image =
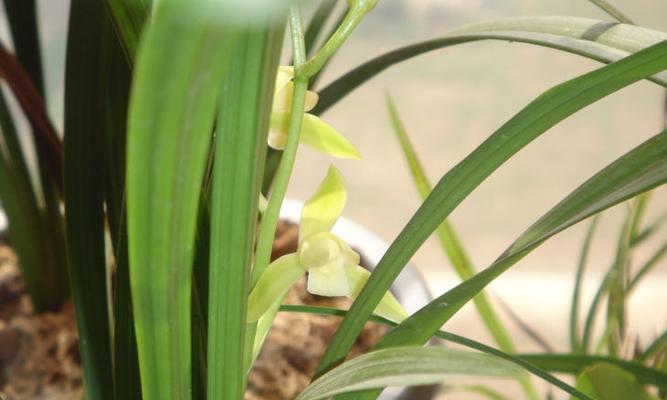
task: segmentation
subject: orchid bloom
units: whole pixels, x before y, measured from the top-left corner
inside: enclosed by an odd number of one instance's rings
[[[346,296],[354,299],[361,291],[371,273],[359,265],[360,256],[355,252],[340,238],[330,232],[339,217],[346,202],[346,191],[343,179],[339,172],[331,165],[326,177],[314,195],[307,201],[302,210],[299,231],[299,243],[297,252],[285,255],[272,262],[260,278],[250,295],[248,309],[248,322],[256,322],[274,303],[282,301],[289,288],[307,272],[307,291],[313,294],[324,296]],[[375,310],[376,314],[396,322],[404,320],[408,315],[395,297],[387,291]]]
[[[300,142],[314,148],[336,157],[342,158],[359,159],[360,155],[356,148],[343,136],[332,127],[316,116],[308,113],[316,106],[318,99],[318,94],[312,91],[306,91],[305,110],[300,137]],[[294,69],[290,66],[280,66],[278,72],[273,101],[269,136],[268,141],[269,146],[277,150],[283,150],[286,142],[294,85],[292,81],[294,74]]]

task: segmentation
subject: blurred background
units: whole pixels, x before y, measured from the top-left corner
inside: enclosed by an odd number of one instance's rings
[[[373,231],[390,243],[421,204],[389,122],[384,93],[391,93],[414,144],[433,183],[532,99],[552,86],[601,66],[595,62],[561,52],[523,44],[496,42],[479,42],[438,50],[393,67],[360,88],[323,115],[324,119],[348,137],[362,153],[362,161],[334,161],[346,177],[349,195],[344,215]],[[665,90],[650,82],[640,82],[585,109],[551,130],[507,163],[467,198],[450,217],[478,270],[488,266],[523,230],[596,171],[662,129]],[[379,2],[335,58],[321,79],[320,88],[350,69],[390,49],[439,36],[463,24],[509,16],[564,15],[610,20],[608,16],[586,0],[537,1],[531,0],[388,0]],[[567,342],[567,319],[577,259],[587,224],[583,223],[550,240],[490,286],[490,294],[508,304],[518,315],[536,329],[557,349],[565,349]],[[62,81],[68,6],[67,0],[43,0],[39,2],[50,111],[56,125],[62,128]],[[630,332],[647,340],[665,329],[667,318],[667,266],[664,262],[631,297]],[[584,287],[584,304],[588,303],[615,254],[615,244],[627,209],[623,204],[604,214],[592,250],[590,268]],[[437,242],[431,238],[413,258],[433,293],[439,294],[459,282]],[[287,197],[305,200],[316,188],[333,159],[301,147]],[[666,30],[667,2],[654,0],[618,0],[613,3],[641,25]],[[445,328],[490,343],[470,308],[454,318]],[[647,221],[667,210],[665,187],[657,189],[648,209]],[[522,351],[537,349],[520,330],[514,328]],[[6,21],[0,20],[0,37],[9,43]],[[639,261],[646,258],[656,246],[648,246],[636,254]],[[667,230],[663,229],[657,236],[667,239]]]

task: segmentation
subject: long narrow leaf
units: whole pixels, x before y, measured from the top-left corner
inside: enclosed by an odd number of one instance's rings
[[[114,358],[114,375],[117,399],[141,399],[141,392],[129,277],[129,265],[127,243],[127,221],[125,189],[126,139],[127,112],[131,79],[131,72],[125,57],[120,39],[112,32],[108,36],[104,52],[110,55],[106,62],[108,66],[101,80],[107,82],[105,99],[107,103],[105,121],[100,126],[104,139],[105,204],[107,213],[107,221],[114,256],[113,260],[115,266],[112,292],[113,296],[114,326],[113,344]]]
[[[122,41],[125,54],[131,64],[135,59],[139,44],[140,39],[146,20],[150,14],[153,0],[105,0],[113,20],[115,28]]]
[[[523,374],[517,366],[504,360],[481,353],[441,347],[428,347],[408,346],[374,351],[355,358],[330,371],[312,383],[298,396],[295,400],[315,400],[327,398],[337,394],[366,389],[390,386],[411,386],[438,383],[445,379],[458,379],[469,377],[517,378]]]
[[[569,334],[569,338],[571,351],[577,353],[583,351],[580,337],[579,320],[580,291],[588,259],[588,256],[599,218],[596,215],[592,220],[586,233],[579,257],[575,279],[570,313]]]
[[[41,96],[45,96],[44,80],[39,39],[39,31],[37,21],[36,0],[4,0],[5,9],[15,51],[21,63],[28,73],[34,85]]]
[[[222,96],[217,127],[217,141],[213,176],[211,232],[210,269],[208,308],[208,339],[207,398],[213,400],[235,399],[242,398],[246,371],[244,367],[244,344],[248,287],[258,211],[257,204],[261,183],[274,85],[284,31],[284,25],[270,29],[250,28],[241,33],[235,49],[231,56]]]
[[[199,7],[191,7],[179,1],[162,1],[146,32],[138,52],[130,104],[128,128],[127,180],[128,234],[131,284],[143,397],[147,399],[189,399],[191,395],[191,292],[193,253],[201,186],[209,150],[216,103],[220,90],[227,58],[234,38],[225,29],[221,10],[206,8],[207,2],[202,2]]]
[[[111,332],[108,300],[104,234],[104,139],[100,131],[109,117],[107,97],[99,94],[105,92],[110,64],[108,46],[114,38],[103,4],[84,0],[73,0],[71,4],[67,52],[65,101],[65,153],[64,176],[66,224],[69,273],[79,335],[79,345],[83,363],[86,397],[92,399],[114,399],[112,364]]]
[[[502,351],[465,337],[448,332],[442,331],[437,331],[434,336],[447,341],[472,349],[498,357],[511,362],[524,369],[531,374],[538,377],[570,394],[579,398],[588,400],[589,398],[585,395],[566,383],[543,370],[521,359]],[[348,311],[325,307],[294,305],[281,305],[280,310],[284,312],[295,312],[344,317]],[[397,324],[381,317],[373,315],[369,320],[370,321],[390,326],[397,326]]]
[[[321,91],[318,104],[313,113],[320,114],[368,80],[393,65],[425,53],[454,45],[483,40],[515,41],[547,47],[572,53],[607,63],[618,60],[630,54],[667,39],[666,33],[632,25],[616,24],[590,19],[570,17],[519,17],[474,24],[462,27],[442,37],[418,43],[394,50],[377,57],[357,67],[336,80]],[[667,86],[667,74],[660,73],[655,76],[647,78],[663,86]]]
[[[661,71],[667,66],[667,42],[663,42],[617,62],[559,85],[547,91],[524,108],[442,178],[429,196],[384,255],[338,330],[327,350],[318,369],[318,373],[324,372],[342,359],[350,348],[369,315],[411,257],[426,239],[460,202],[502,164],[529,143],[550,128],[582,108],[632,83]],[[660,147],[653,149],[640,148],[618,162],[633,165],[638,163],[634,156],[637,152],[647,153],[646,164],[639,163],[644,169],[634,168],[629,175],[619,175],[617,186],[594,188],[610,190],[611,195],[602,197],[595,209],[612,204],[626,195],[621,185],[623,179],[654,178],[640,185],[630,186],[627,190],[637,193],[659,183],[661,175],[644,177],[639,173],[660,172]],[[463,288],[456,289],[442,301],[432,303],[430,309],[442,318],[425,318],[433,325],[425,325],[417,330],[425,333],[426,340],[457,308],[444,303],[453,303],[449,297],[460,299],[460,306],[467,301],[466,295],[475,295],[503,269],[499,268],[485,271],[477,275],[479,279],[467,281]],[[545,224],[553,222],[548,220],[526,234],[508,250],[508,254],[519,248],[527,249],[532,245],[537,245],[543,234],[564,229],[569,221],[558,221],[560,226],[556,228]],[[584,211],[571,217],[572,224],[590,213]],[[665,135],[659,135],[653,142],[665,141]],[[617,172],[615,164],[606,175]],[[406,331],[416,328],[409,321]],[[601,191],[592,193],[602,196],[606,193]],[[421,336],[415,336],[413,340],[421,340]],[[658,161],[647,156],[658,157]],[[591,183],[600,186],[596,180]]]
[[[628,153],[590,179],[546,214],[514,242],[490,267],[436,299],[416,313],[383,339],[377,347],[409,344],[423,342],[436,330],[443,324],[475,294],[493,280],[546,240],[561,231],[598,212],[667,181],[667,133],[663,132]]]
[[[422,166],[404,128],[392,99],[387,94],[387,104],[394,130],[398,138],[419,194],[424,201],[432,191],[432,186],[429,182]],[[456,272],[463,281],[472,277],[476,272],[450,220],[445,220],[436,230],[436,234],[445,253],[449,259]],[[484,292],[480,292],[473,300],[485,326],[496,342],[503,351],[514,352],[515,348],[511,339],[501,322]]]

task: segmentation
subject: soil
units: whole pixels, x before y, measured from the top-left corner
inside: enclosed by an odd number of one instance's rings
[[[28,298],[17,264],[17,258],[9,246],[0,244],[0,400],[57,400],[83,399],[82,375],[73,307],[70,302],[66,303],[59,312],[35,314]],[[340,323],[339,318],[297,313],[279,313],[249,377],[245,400],[282,400],[293,399],[309,382],[321,356]],[[347,299],[313,296],[305,291],[305,279],[296,284],[286,298],[286,304],[308,304],[348,309],[351,302]],[[272,259],[296,250],[298,232],[295,226],[281,223],[278,228]],[[364,329],[351,353],[351,358],[370,349],[386,331],[386,327],[369,323]]]

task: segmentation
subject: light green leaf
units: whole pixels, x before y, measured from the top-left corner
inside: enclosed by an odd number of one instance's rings
[[[270,264],[262,275],[249,296],[247,318],[248,323],[257,321],[276,301],[280,301],[294,283],[305,274],[305,271],[298,262],[296,254],[289,254],[279,258]]]
[[[131,284],[142,389],[144,400],[189,399],[192,393],[191,348],[191,286],[198,210],[204,172],[208,158],[215,111],[227,60],[235,37],[226,30],[220,15],[204,8],[194,7],[178,1],[162,1],[144,35],[138,53],[134,73],[128,121],[127,184],[128,236]]]
[[[344,179],[338,170],[333,165],[328,168],[327,175],[318,188],[314,195],[304,204],[301,215],[299,234],[299,242],[301,243],[307,238],[317,233],[330,231],[340,216],[345,205],[347,197]]]
[[[216,148],[213,169],[211,236],[209,271],[207,375],[207,400],[237,399],[243,396],[246,375],[245,360],[252,350],[252,343],[244,343],[247,337],[253,336],[247,329],[247,295],[250,290],[249,280],[257,229],[258,202],[269,121],[272,95],[284,32],[284,22],[273,25],[235,27],[233,33],[239,36],[228,62],[228,71],[220,100],[216,130]],[[275,282],[276,288],[287,290],[294,279],[285,281],[291,274],[276,278],[287,284],[284,288]],[[269,302],[276,301],[274,296]]]
[[[407,318],[408,314],[392,293],[388,291],[384,296],[374,311],[374,313],[387,319],[393,322],[400,322]],[[363,267],[356,265],[347,265],[345,269],[350,288],[349,297],[355,299],[361,291],[363,287],[366,283],[371,273]]]
[[[317,379],[298,396],[295,400],[314,400],[327,398],[336,394],[365,389],[392,386],[410,386],[437,383],[447,379],[458,379],[474,377],[515,378],[524,373],[519,367],[504,360],[481,353],[441,347],[396,347],[391,349],[380,350],[365,354],[346,362]]]
[[[648,394],[642,385],[638,382],[634,376],[621,368],[612,364],[600,363],[586,369],[577,379],[576,387],[583,392],[599,400],[657,400],[657,398]]]

